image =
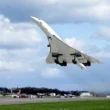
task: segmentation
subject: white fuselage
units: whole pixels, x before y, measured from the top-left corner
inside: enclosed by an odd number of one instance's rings
[[[48,37],[52,37],[54,34],[58,39],[62,40],[61,39],[53,29],[46,23],[42,20],[40,20],[34,17],[31,17],[35,23],[39,26],[46,35]]]

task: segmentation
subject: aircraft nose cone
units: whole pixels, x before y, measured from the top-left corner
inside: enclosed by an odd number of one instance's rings
[[[40,22],[40,20],[38,18],[31,16],[31,18],[35,23],[39,24]]]

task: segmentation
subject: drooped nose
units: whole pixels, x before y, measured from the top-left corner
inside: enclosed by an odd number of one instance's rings
[[[35,23],[39,24],[40,22],[40,20],[38,18],[31,16],[31,18]]]

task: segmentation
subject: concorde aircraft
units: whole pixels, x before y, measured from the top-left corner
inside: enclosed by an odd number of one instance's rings
[[[39,26],[46,35],[49,43],[49,44],[46,46],[50,48],[50,50],[49,54],[46,59],[46,62],[49,64],[57,64],[61,66],[68,66],[66,65],[70,63],[78,65],[81,69],[86,69],[86,66],[91,66],[92,63],[101,63],[100,61],[80,51],[66,44],[57,34],[58,33],[55,33],[53,29],[46,23],[44,21],[32,16],[31,15],[32,20]]]

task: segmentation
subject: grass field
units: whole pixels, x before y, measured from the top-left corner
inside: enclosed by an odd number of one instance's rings
[[[0,96],[0,98],[12,98],[12,96]]]
[[[61,102],[45,103],[40,103],[26,104],[10,105],[0,105],[0,110],[110,110],[110,101],[104,100],[106,101],[102,100],[104,101],[79,101],[65,102]]]

